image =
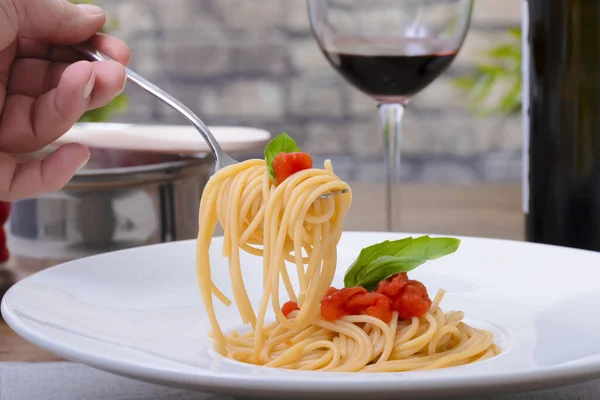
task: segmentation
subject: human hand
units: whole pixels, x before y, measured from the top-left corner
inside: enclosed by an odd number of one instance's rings
[[[19,163],[15,155],[39,151],[68,131],[86,111],[106,105],[124,89],[126,77],[124,67],[129,62],[130,52],[126,44],[116,38],[96,33],[105,25],[106,17],[101,8],[91,5],[74,5],[65,0],[0,0],[0,202],[35,196],[61,189],[88,160],[90,154],[87,148],[79,144],[64,145],[42,160],[31,160]],[[80,55],[68,46],[89,40],[92,45],[116,60],[97,62],[81,61]]]

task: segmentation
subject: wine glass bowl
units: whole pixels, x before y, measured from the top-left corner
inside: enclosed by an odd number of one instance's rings
[[[393,230],[398,221],[397,196],[400,162],[401,122],[405,106],[410,98],[429,85],[450,66],[462,45],[469,28],[473,4],[473,0],[308,0],[311,29],[321,50],[331,65],[352,85],[375,100],[379,106],[386,146],[388,230]]]

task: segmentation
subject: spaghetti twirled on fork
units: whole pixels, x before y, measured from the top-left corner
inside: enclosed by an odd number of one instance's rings
[[[420,299],[428,306],[421,315],[409,317],[406,307],[394,308],[422,286],[400,274],[385,281],[384,291],[368,291],[362,288],[330,289],[336,271],[337,248],[342,232],[344,218],[353,200],[349,185],[335,176],[331,163],[327,161],[324,169],[306,168],[291,174],[276,185],[264,160],[250,160],[219,170],[207,184],[200,205],[200,228],[197,241],[197,275],[202,296],[210,322],[216,350],[224,356],[243,362],[272,367],[306,370],[385,372],[440,368],[465,364],[492,357],[500,352],[491,333],[473,328],[462,322],[463,312],[444,313],[439,306],[444,294],[441,290],[432,302],[426,295]],[[227,258],[234,302],[243,323],[251,327],[248,333],[223,332],[213,305],[214,296],[228,306],[231,302],[212,282],[209,249],[217,223],[224,229],[223,256]],[[255,288],[245,287],[240,262],[241,251],[263,257],[263,285],[260,306],[253,309],[248,293]],[[326,308],[333,304],[345,309],[346,313],[333,318]],[[324,193],[345,190],[349,193],[325,199],[318,199]],[[395,288],[398,299],[384,300],[384,294]],[[365,305],[362,312],[349,312],[354,305]],[[290,302],[281,302],[281,291]],[[276,321],[268,322],[267,317],[274,314]],[[382,313],[381,303],[390,309]],[[297,281],[297,291],[292,283]]]

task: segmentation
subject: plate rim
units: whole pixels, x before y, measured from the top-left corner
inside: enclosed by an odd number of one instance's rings
[[[115,253],[139,252],[151,247],[194,246],[195,239],[182,241],[156,244],[85,257],[60,264],[38,272],[18,282],[10,288],[2,299],[0,309],[5,322],[18,334],[31,343],[64,358],[90,366],[97,369],[139,380],[174,387],[225,393],[243,393],[248,390],[260,391],[266,395],[286,392],[307,395],[350,393],[379,395],[406,393],[428,395],[444,390],[454,393],[485,393],[502,388],[501,393],[514,393],[526,390],[550,389],[600,378],[600,356],[594,356],[576,362],[537,368],[526,371],[493,371],[481,375],[443,376],[431,377],[421,373],[386,373],[385,376],[411,376],[411,378],[399,380],[386,379],[378,380],[379,373],[352,373],[353,379],[340,379],[340,374],[333,374],[328,378],[317,372],[299,372],[288,374],[261,376],[230,373],[203,373],[201,368],[196,374],[185,371],[174,371],[132,363],[117,359],[77,346],[73,346],[32,329],[8,304],[11,294],[21,283],[41,274],[51,273],[56,269],[73,264],[79,264],[90,258],[114,257]],[[460,239],[482,240],[492,242],[503,242],[517,245],[565,249],[569,251],[598,254],[594,251],[506,239],[498,239],[472,236],[452,235]],[[353,235],[391,234],[405,236],[423,235],[422,233],[363,231],[347,231],[343,233]],[[341,381],[344,385],[343,393],[338,390]],[[449,235],[428,233],[432,236],[451,236]],[[314,374],[320,374],[319,380],[314,380]],[[369,380],[372,385],[365,385]],[[376,390],[372,387],[376,382]]]
[[[168,124],[104,122],[94,123],[84,122],[86,123],[78,123],[49,145],[50,147],[63,145],[74,142],[68,136],[75,136],[84,134],[86,130],[91,132],[95,132],[105,130],[110,132],[119,131],[126,132],[129,128],[142,129],[146,128],[155,129],[167,129],[172,128],[179,129],[183,129],[190,132],[196,132],[196,129],[190,124]],[[253,151],[265,145],[274,135],[267,129],[254,126],[234,125],[210,125],[209,127],[214,133],[220,130],[245,130],[254,134],[248,138],[238,137],[234,140],[223,140],[219,141],[222,147],[227,151],[238,153],[246,151]],[[191,154],[209,154],[210,150],[207,144],[198,134],[198,142],[201,147],[207,147],[200,150],[189,150],[189,142],[176,140],[177,145],[163,151],[170,153]],[[118,143],[104,143],[101,147],[83,140],[81,142],[75,141],[92,147],[109,150],[114,149],[129,151],[160,151],[154,148],[144,150],[143,141],[137,143],[138,145],[126,147]],[[188,146],[182,146],[182,143],[188,143]]]

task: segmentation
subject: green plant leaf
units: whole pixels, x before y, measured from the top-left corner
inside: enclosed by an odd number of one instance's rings
[[[487,54],[489,57],[496,58],[514,59],[519,57],[519,53],[518,49],[511,44],[504,44],[506,45],[501,45],[490,50]]]
[[[493,87],[494,79],[487,75],[482,75],[476,83],[471,92],[470,95],[471,102],[478,104],[483,103],[484,99],[488,96],[491,91]]]
[[[112,102],[102,107],[88,111],[79,119],[79,122],[105,122],[109,121],[117,114],[126,111],[129,105],[127,96],[123,93],[114,98]],[[111,17],[100,31],[102,33],[108,33],[112,30],[117,28],[119,24],[118,20]],[[76,4],[95,4],[95,0],[70,0],[71,3]]]
[[[512,113],[516,112],[520,108],[522,101],[522,85],[520,80],[517,80],[512,86],[500,104],[500,108],[503,112],[508,113]]]
[[[111,120],[115,114],[127,110],[129,102],[128,97],[122,93],[113,99],[113,101],[105,106],[95,109],[90,110],[83,114],[79,121],[80,122],[105,122]]]
[[[497,113],[510,114],[519,112],[522,104],[522,96],[521,92],[522,86],[521,68],[522,58],[521,42],[522,32],[520,28],[508,29],[509,39],[505,42],[484,52],[487,59],[485,63],[479,63],[472,74],[457,78],[453,81],[455,86],[468,93],[469,105],[472,110],[481,115],[487,115]],[[489,97],[493,93],[501,94],[499,99],[490,105]]]
[[[403,239],[395,241],[385,241],[362,249],[357,259],[349,268],[345,274],[344,283],[346,287],[352,287],[352,284],[363,277],[367,270],[363,267],[373,262],[378,258],[385,255],[395,255],[415,240],[411,236]]]
[[[368,272],[362,278],[357,280],[353,286],[361,286],[370,291],[375,290],[379,282],[380,282],[396,274],[407,272],[411,271],[428,261],[418,257],[411,257],[381,256],[375,260],[369,265]]]
[[[476,83],[477,79],[476,77],[472,76],[463,76],[465,77],[460,77],[453,80],[453,84],[459,88],[466,90],[469,90],[473,88]]]
[[[288,153],[300,152],[300,149],[295,142],[287,133],[283,132],[277,136],[266,146],[264,154],[268,173],[272,181],[275,181],[275,174],[272,165],[273,161],[277,155],[283,152]]]
[[[508,29],[508,33],[513,37],[517,39],[521,39],[522,37],[522,29],[519,27],[514,27],[516,28],[512,28]]]
[[[428,236],[423,236],[415,239],[410,237],[394,242],[386,241],[363,249],[356,260],[350,267],[346,273],[344,280],[345,287],[361,286],[370,291],[374,290],[379,282],[399,273],[408,272],[429,261],[454,253],[460,245],[460,240],[452,238],[432,238]]]
[[[496,76],[505,74],[506,70],[503,66],[485,64],[487,65],[480,65],[479,68],[482,73],[488,75],[492,76]]]

